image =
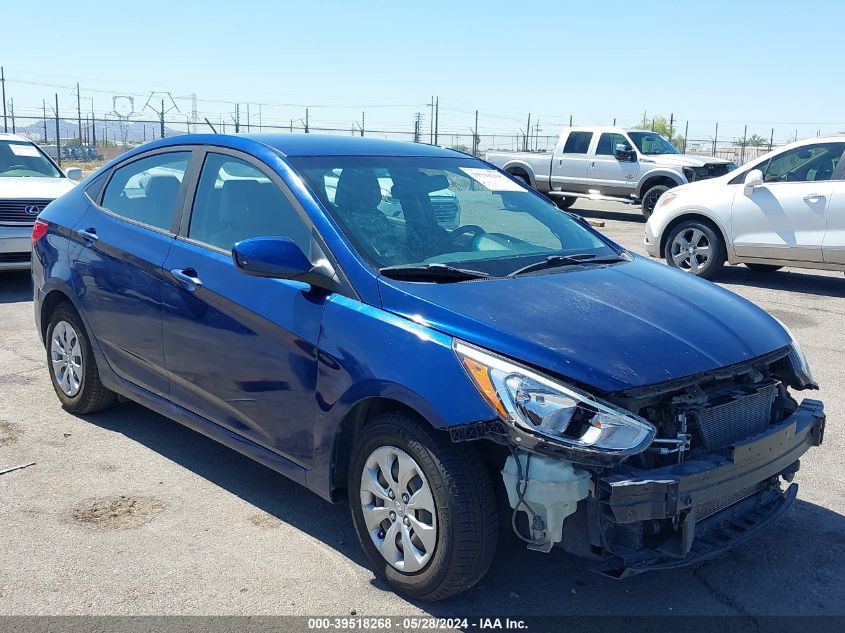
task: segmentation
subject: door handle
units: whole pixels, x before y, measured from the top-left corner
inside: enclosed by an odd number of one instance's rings
[[[811,193],[812,194],[807,194],[803,199],[804,201],[812,203],[812,202],[816,202],[821,199],[824,199],[825,196],[821,194]]]
[[[83,244],[86,246],[91,246],[98,240],[98,236],[95,228],[91,227],[85,229],[81,229],[77,231],[78,235],[82,238]]]
[[[198,275],[197,271],[193,268],[177,269],[179,268],[170,270],[170,274],[178,281],[190,292],[192,292],[203,285],[201,280]]]

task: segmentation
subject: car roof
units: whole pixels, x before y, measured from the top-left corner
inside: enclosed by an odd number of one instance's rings
[[[0,132],[0,140],[11,141],[16,141],[21,142],[32,143],[32,140],[20,135],[9,133]]]
[[[239,135],[275,148],[287,156],[365,155],[375,156],[456,157],[466,157],[465,154],[441,147],[424,143],[367,137],[320,134],[306,134],[260,133]]]

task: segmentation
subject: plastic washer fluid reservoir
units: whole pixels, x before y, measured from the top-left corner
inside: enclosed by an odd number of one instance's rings
[[[529,549],[549,552],[555,544],[562,540],[563,524],[564,519],[576,511],[578,501],[588,496],[590,473],[574,467],[572,462],[519,451],[517,454],[521,465],[523,480],[520,485],[526,487],[522,499],[542,518],[545,525],[545,535],[542,540],[529,545]],[[512,455],[508,458],[502,471],[502,475],[511,507],[516,508],[520,503],[517,491],[518,470],[516,461]],[[526,511],[524,506],[520,506],[520,511]],[[529,514],[529,526],[532,519]]]

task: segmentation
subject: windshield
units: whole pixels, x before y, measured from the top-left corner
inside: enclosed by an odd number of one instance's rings
[[[478,160],[466,158],[324,156],[320,157],[290,157],[290,161],[304,178],[360,254],[376,268],[419,266],[443,274],[444,266],[495,276],[503,276],[556,255],[577,255],[580,261],[617,256],[616,252],[599,236],[551,203]]]
[[[10,141],[0,140],[0,177],[45,177],[59,178],[63,175],[35,144],[23,141]]]
[[[672,145],[665,137],[653,132],[633,131],[629,131],[628,134],[641,153],[646,155],[663,154],[678,154],[679,150]]]

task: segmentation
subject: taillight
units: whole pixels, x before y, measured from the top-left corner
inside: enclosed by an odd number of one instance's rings
[[[31,238],[32,244],[34,244],[47,233],[48,229],[48,224],[41,220],[36,220],[33,228]]]

